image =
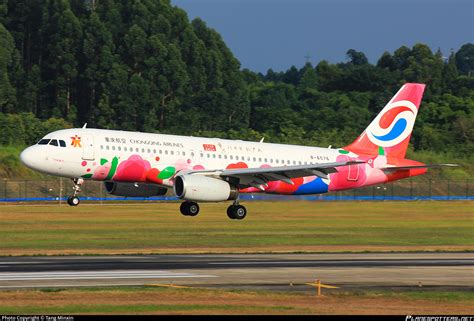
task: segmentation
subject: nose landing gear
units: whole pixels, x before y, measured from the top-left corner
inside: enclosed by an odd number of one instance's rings
[[[74,178],[73,180],[72,178],[73,186],[73,195],[72,195],[67,199],[67,203],[71,206],[75,206],[79,205],[80,201],[80,200],[77,196],[77,194],[81,191],[81,187],[84,182],[85,181],[81,178]]]

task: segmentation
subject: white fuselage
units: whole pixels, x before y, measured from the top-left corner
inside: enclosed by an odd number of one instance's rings
[[[215,169],[224,169],[230,166],[240,166],[236,163],[244,163],[251,168],[255,168],[268,166],[272,167],[323,163],[334,162],[339,154],[337,149],[266,143],[219,139],[122,131],[80,128],[55,131],[47,135],[42,139],[63,141],[67,143],[65,147],[50,145],[34,145],[26,149],[21,156],[23,162],[31,168],[47,174],[71,178],[82,177],[95,179],[95,177],[87,177],[87,173],[93,174],[102,162],[109,161],[115,157],[120,161],[126,160],[133,155],[138,155],[150,163],[151,167],[158,166],[164,168],[171,166],[175,168],[177,172],[181,170],[202,169],[210,170]],[[169,186],[173,185],[169,179],[164,179],[162,185]]]

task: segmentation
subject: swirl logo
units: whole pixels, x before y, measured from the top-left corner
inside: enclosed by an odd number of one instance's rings
[[[378,146],[387,147],[391,147],[400,143],[410,135],[417,115],[417,108],[411,101],[403,100],[389,104],[372,122],[367,129],[366,133],[370,141]]]

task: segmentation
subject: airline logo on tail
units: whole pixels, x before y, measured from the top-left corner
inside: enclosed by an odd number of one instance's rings
[[[387,105],[382,113],[380,113],[368,127],[366,131],[368,139],[376,145],[384,147],[391,147],[397,145],[408,137],[412,131],[418,110],[415,104],[407,100],[400,100],[402,101],[393,102]]]
[[[346,150],[351,151],[357,154],[370,155],[379,155],[382,149],[385,156],[393,158],[404,158],[406,153],[411,134],[421,101],[425,86],[424,84],[408,83],[401,87],[395,95],[358,138],[351,144],[345,147]]]

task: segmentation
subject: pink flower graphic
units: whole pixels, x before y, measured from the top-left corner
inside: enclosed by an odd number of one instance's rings
[[[152,168],[149,162],[138,155],[132,155],[126,160],[120,163],[117,169],[117,171],[113,179],[117,181],[121,181],[136,182],[145,181],[147,172]]]

